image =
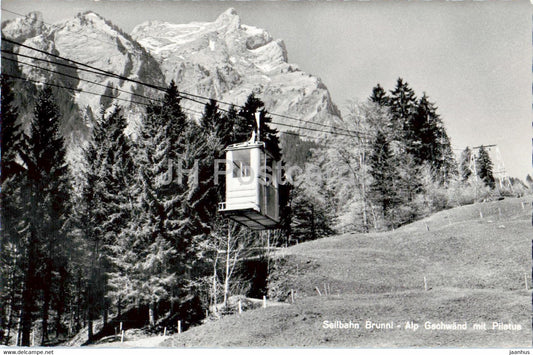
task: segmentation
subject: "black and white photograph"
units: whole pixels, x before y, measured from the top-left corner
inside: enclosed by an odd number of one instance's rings
[[[320,0],[2,0],[1,5],[1,72],[0,347],[4,354],[31,354],[25,350],[39,349],[41,354],[84,349],[100,352],[134,349],[265,349],[503,349],[505,354],[528,354],[532,347],[533,174],[532,163],[532,5],[530,1]]]

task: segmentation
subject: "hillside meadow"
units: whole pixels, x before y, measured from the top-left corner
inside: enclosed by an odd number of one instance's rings
[[[274,258],[283,262],[285,279],[277,279],[278,287],[287,294],[293,293],[294,299],[285,297],[290,306],[261,308],[211,321],[165,340],[159,345],[173,347],[307,347],[531,347],[531,206],[528,198],[516,199],[509,198],[504,200],[464,206],[438,213],[430,217],[390,232],[369,234],[347,234],[300,244],[280,251]],[[359,329],[333,329],[325,327],[325,320],[331,324],[359,324]],[[466,324],[467,329],[438,329],[452,326]],[[367,322],[374,323],[373,329],[366,329]]]

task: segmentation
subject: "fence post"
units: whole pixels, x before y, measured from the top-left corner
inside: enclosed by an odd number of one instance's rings
[[[424,277],[424,285],[425,291],[428,291],[427,280],[425,276]]]
[[[181,332],[181,320],[178,320],[178,334],[182,333]]]
[[[319,296],[322,296],[322,293],[321,293],[319,288],[317,287],[315,287],[316,291],[318,292]]]
[[[295,290],[291,289],[291,303],[294,303],[294,291]]]
[[[267,306],[266,301],[266,297],[267,296],[263,295],[263,308],[266,308]]]
[[[123,343],[124,339],[124,332],[126,331],[122,330],[121,335],[121,343]]]
[[[240,299],[238,302],[238,311],[240,315],[242,312],[242,303]]]

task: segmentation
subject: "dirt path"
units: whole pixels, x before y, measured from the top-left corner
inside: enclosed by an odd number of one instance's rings
[[[109,348],[131,348],[136,347],[143,348],[156,347],[160,347],[162,342],[170,337],[168,336],[154,336],[152,337],[140,338],[140,339],[125,341],[123,343],[119,342],[106,343],[102,344],[90,345],[90,347]]]

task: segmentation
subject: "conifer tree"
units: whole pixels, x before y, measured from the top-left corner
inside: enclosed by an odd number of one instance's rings
[[[88,270],[83,271],[88,273],[85,287],[86,309],[86,316],[88,327],[88,340],[92,342],[93,332],[93,321],[97,316],[102,306],[104,296],[100,287],[102,279],[102,275],[98,273],[99,267],[99,258],[101,246],[103,243],[103,232],[100,227],[104,221],[105,217],[104,207],[102,203],[104,191],[104,187],[99,175],[102,166],[103,146],[105,145],[106,139],[104,132],[100,123],[96,121],[92,134],[92,139],[89,141],[88,146],[84,152],[85,157],[84,176],[84,185],[82,186],[80,199],[76,213],[76,219],[84,241],[86,243],[89,254],[87,258]]]
[[[447,181],[455,174],[455,161],[449,140],[440,117],[437,113],[434,104],[430,102],[425,92],[418,102],[414,113],[408,122],[406,134],[406,141],[408,153],[412,154],[415,165],[421,165],[426,164],[430,166],[436,181],[443,183]]]
[[[18,286],[22,281],[20,258],[24,252],[21,248],[20,227],[19,222],[24,214],[24,206],[23,193],[24,185],[23,180],[25,176],[23,167],[18,164],[17,159],[20,155],[24,138],[21,127],[18,123],[18,111],[14,103],[14,96],[11,90],[11,86],[7,79],[2,77],[0,129],[1,133],[1,151],[2,157],[1,161],[0,218],[0,224],[2,228],[2,236],[0,240],[0,283],[2,290],[0,297],[0,344],[8,345],[15,322],[16,316],[19,312],[20,294]]]
[[[54,263],[57,255],[64,254],[60,247],[66,245],[60,242],[65,236],[65,223],[69,212],[70,186],[68,169],[65,159],[66,154],[63,139],[59,132],[60,115],[50,88],[45,88],[40,92],[34,111],[34,118],[31,123],[30,132],[26,149],[22,157],[27,168],[29,195],[29,204],[26,218],[27,226],[27,252],[23,298],[22,321],[22,345],[29,345],[29,336],[32,320],[32,312],[35,307],[35,279],[38,273],[42,287],[42,304],[41,308],[42,326],[42,342],[46,342],[48,335],[48,326],[49,310],[51,299],[52,275],[56,267]]]
[[[90,252],[88,263],[89,267],[87,290],[88,307],[87,316],[89,325],[88,330],[88,338],[92,341],[92,321],[101,314],[105,324],[107,320],[107,314],[110,306],[108,294],[113,284],[109,280],[109,275],[113,270],[112,260],[116,251],[117,239],[128,224],[132,216],[133,192],[132,192],[134,168],[130,141],[125,135],[126,122],[119,107],[115,106],[108,116],[103,110],[101,120],[94,127],[91,141],[85,151],[85,183],[83,187],[78,222],[84,236]]]
[[[241,131],[241,124],[244,123],[243,118],[238,116],[238,113],[234,105],[231,105],[223,117],[224,124],[219,131],[224,134],[221,134],[222,141],[224,145],[227,145],[239,142],[239,138],[243,135]]]
[[[380,84],[376,84],[378,85],[372,89],[372,93],[370,97],[369,96],[369,101],[374,103],[381,107],[385,107],[389,105],[390,101],[389,97],[387,95],[386,91],[382,88]]]
[[[456,177],[458,173],[458,169],[457,162],[455,158],[449,137],[446,132],[445,127],[439,127],[437,131],[436,138],[437,146],[439,153],[433,162],[434,166],[434,174],[438,183],[442,184],[446,184]]]
[[[249,95],[244,106],[239,113],[239,120],[237,121],[238,129],[237,139],[241,142],[249,140],[252,131],[256,131],[257,135],[257,125],[255,116],[255,112],[259,112],[260,118],[259,137],[261,141],[265,142],[266,149],[269,150],[276,160],[281,158],[281,150],[279,144],[278,130],[274,128],[271,128],[269,124],[273,121],[265,109],[258,110],[265,105],[260,99],[256,98],[253,93]]]
[[[201,118],[200,123],[201,128],[205,132],[213,132],[218,131],[223,122],[223,118],[219,110],[216,100],[212,99],[204,106],[204,112]]]
[[[193,251],[190,224],[187,190],[188,176],[195,171],[190,171],[184,180],[184,170],[193,168],[186,164],[191,160],[184,157],[192,155],[187,146],[187,135],[189,124],[181,109],[179,93],[173,81],[167,89],[162,103],[148,106],[136,148],[137,175],[135,181],[133,195],[137,197],[133,201],[134,213],[127,228],[125,228],[117,248],[121,253],[117,252],[114,262],[118,270],[113,275],[113,282],[116,286],[114,296],[132,304],[149,306],[149,318],[151,325],[157,320],[156,308],[161,301],[183,297],[189,278],[189,273]],[[121,286],[129,292],[116,292]]]
[[[416,109],[416,97],[414,91],[409,86],[407,82],[404,82],[402,78],[398,78],[396,86],[390,93],[390,105],[393,122],[398,124],[404,136],[399,135],[398,138],[409,139],[409,124]]]
[[[487,151],[484,146],[480,146],[476,162],[477,173],[479,177],[485,184],[487,186],[494,190],[495,187],[495,180],[493,174],[493,164]]]
[[[370,197],[377,206],[381,208],[385,221],[389,218],[392,211],[397,205],[399,201],[398,191],[396,189],[395,182],[399,176],[396,170],[396,164],[391,150],[389,141],[384,133],[378,130],[375,138],[372,144],[371,152],[369,158],[369,163],[370,173],[372,177],[372,181],[370,185]]]
[[[468,147],[466,147],[461,154],[460,161],[460,172],[461,178],[463,182],[468,181],[469,177],[473,174],[470,168],[470,165],[472,157],[472,150]]]

